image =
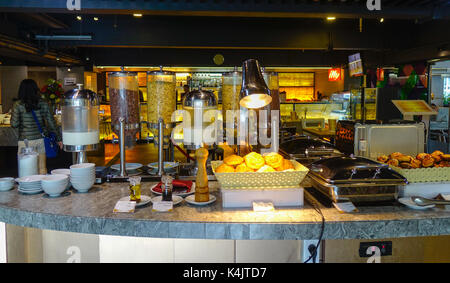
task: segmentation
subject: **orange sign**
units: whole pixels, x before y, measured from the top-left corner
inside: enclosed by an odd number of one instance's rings
[[[331,81],[337,81],[341,80],[341,70],[340,68],[336,68],[334,69],[329,69],[328,72],[328,80]]]

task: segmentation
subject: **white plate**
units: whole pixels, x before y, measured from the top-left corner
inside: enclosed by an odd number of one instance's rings
[[[172,194],[173,205],[176,205],[182,202],[183,200],[183,198],[179,196],[173,195]],[[152,202],[158,202],[162,200],[162,196],[156,196],[151,199]]]
[[[42,189],[38,190],[32,190],[34,191],[28,190],[22,190],[19,186],[18,191],[24,194],[35,194],[39,193],[44,192]]]
[[[137,170],[143,167],[143,165],[139,163],[126,163],[126,170],[129,171]],[[115,164],[110,167],[115,170],[120,170],[120,164]]]
[[[176,162],[164,162],[164,169],[175,169],[179,164]],[[157,171],[158,167],[158,162],[154,162],[147,165],[147,166],[152,169],[154,170],[156,169]]]
[[[46,176],[47,175],[30,175],[32,176],[27,176],[18,178],[17,177],[16,182],[21,183],[26,183],[39,182],[43,179],[42,178]]]
[[[212,203],[216,201],[216,197],[215,196],[210,194],[209,197],[209,201],[207,202],[196,202],[195,199],[195,195],[191,195],[185,198],[185,201],[190,204],[195,205],[207,205]]]
[[[399,198],[398,201],[404,205],[412,209],[421,210],[423,210],[435,207],[435,204],[433,204],[425,206],[420,206],[416,204],[416,203],[412,201],[411,197],[402,197],[404,198]]]
[[[195,193],[195,182],[193,182],[192,186],[190,191],[186,193],[177,193],[176,191],[172,191],[173,196],[174,195],[183,197]],[[159,195],[163,194],[154,190],[154,188],[159,184],[156,184],[152,186],[150,190],[154,193],[158,195]]]
[[[141,201],[138,203],[136,203],[136,207],[140,207],[145,205],[151,202],[151,197],[146,195],[141,195]],[[120,201],[129,201],[130,199],[130,197],[128,196],[121,198]]]

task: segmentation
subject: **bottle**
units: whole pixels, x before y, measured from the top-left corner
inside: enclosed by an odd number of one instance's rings
[[[33,148],[28,146],[28,140],[25,139],[24,142],[25,143],[25,147],[21,149],[19,153],[18,154],[18,178],[28,176],[35,175],[39,174],[39,170],[38,161],[39,156],[37,152]]]
[[[162,201],[172,201],[173,177],[169,175],[164,175],[161,177],[162,185]]]
[[[134,176],[129,178],[129,182],[130,182],[129,186],[130,192],[130,201],[134,201],[138,204],[141,200],[141,177],[137,176]]]

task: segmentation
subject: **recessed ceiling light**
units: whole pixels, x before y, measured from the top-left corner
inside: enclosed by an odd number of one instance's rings
[[[142,17],[142,14],[140,13],[134,13],[133,16],[136,17]]]
[[[77,16],[76,19],[80,21],[82,20],[82,17],[81,16]]]
[[[330,16],[326,18],[328,19],[326,20],[331,21],[336,20],[336,17],[332,16]]]
[[[98,21],[100,19],[97,17],[92,18],[95,20],[93,21]]]
[[[380,21],[380,23],[383,23],[384,22],[384,18],[381,18]]]

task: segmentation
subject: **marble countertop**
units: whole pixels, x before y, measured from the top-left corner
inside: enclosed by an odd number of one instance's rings
[[[18,193],[17,188],[6,192],[0,192],[0,221],[15,225],[44,229],[84,233],[144,237],[214,239],[317,239],[321,229],[321,217],[306,201],[304,207],[288,208],[279,208],[272,212],[254,212],[250,209],[227,209],[222,207],[222,201],[217,182],[210,182],[211,193],[218,197],[216,202],[206,206],[194,206],[183,202],[175,207],[173,211],[168,213],[152,212],[151,204],[136,209],[135,214],[113,213],[113,207],[120,198],[128,195],[128,183],[107,183],[94,186],[88,193],[82,194],[72,190],[68,196],[56,198],[45,198],[44,194],[26,195]],[[450,207],[443,207],[417,211],[409,209],[400,205],[377,207],[360,207],[357,213],[340,213],[334,208],[321,207],[325,218],[324,239],[374,239],[421,236],[450,235]],[[154,183],[143,183],[142,192],[146,195],[151,195],[150,188]]]

